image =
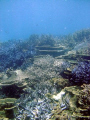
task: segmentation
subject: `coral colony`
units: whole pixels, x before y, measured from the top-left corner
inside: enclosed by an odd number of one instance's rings
[[[83,83],[88,84],[90,83],[90,63],[88,62],[79,62],[77,66],[72,70],[72,78],[70,78],[70,82],[72,82],[75,86],[75,84],[78,85],[82,85]]]

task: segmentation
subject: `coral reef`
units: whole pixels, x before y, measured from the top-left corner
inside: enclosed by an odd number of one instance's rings
[[[6,42],[0,44],[0,70],[1,72],[6,70],[8,68],[12,67],[13,69],[17,69],[19,67],[27,61],[27,59],[32,58],[34,57],[32,56],[39,55],[41,51],[41,54],[49,54],[55,56],[55,53],[57,57],[58,56],[62,54],[62,55],[67,53],[69,51],[75,48],[76,45],[81,44],[85,42],[85,43],[89,42],[90,38],[90,29],[86,29],[88,30],[82,30],[73,34],[74,35],[60,36],[62,37],[58,36],[56,37],[49,35],[40,35],[42,36],[36,35],[31,35],[30,38],[24,41],[25,40],[13,40]],[[36,46],[47,46],[47,50],[44,49],[38,52],[36,49]],[[85,51],[89,53],[89,48],[88,50]],[[49,50],[52,48],[54,50]],[[63,46],[63,50],[62,48]]]
[[[36,118],[39,119],[48,119],[50,118],[52,114],[51,112],[53,109],[53,108],[55,105],[52,100],[53,99],[48,96],[50,95],[51,97],[53,93],[54,94],[62,88],[64,84],[64,80],[63,78],[59,79],[59,76],[61,70],[62,72],[65,68],[67,63],[61,60],[55,59],[52,57],[48,55],[49,56],[39,56],[34,58],[34,60],[33,65],[27,68],[27,70],[25,70],[26,76],[28,76],[26,80],[25,81],[27,82],[28,86],[25,91],[25,94],[22,95],[18,101],[19,103],[19,107],[18,105],[19,111],[23,111],[18,115],[17,114],[17,118],[20,119],[24,120],[25,119],[24,116],[32,119]],[[68,80],[66,80],[65,87],[68,83]],[[52,78],[55,77],[57,78]],[[63,83],[62,81],[63,79]]]
[[[0,119],[22,120],[89,120],[90,118],[90,61],[90,41],[89,43],[90,37],[90,29],[86,30],[83,30],[71,35],[60,36],[40,35],[42,36],[36,35],[31,35],[29,39],[24,41],[9,41],[5,43],[0,43],[0,77]]]

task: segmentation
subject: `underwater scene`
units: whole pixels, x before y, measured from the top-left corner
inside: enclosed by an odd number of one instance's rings
[[[90,120],[90,0],[0,0],[0,120]]]

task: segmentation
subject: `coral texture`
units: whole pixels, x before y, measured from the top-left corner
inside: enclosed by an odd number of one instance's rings
[[[72,71],[72,75],[70,79],[70,82],[75,85],[82,85],[83,83],[88,84],[90,83],[90,63],[88,62],[80,62]]]

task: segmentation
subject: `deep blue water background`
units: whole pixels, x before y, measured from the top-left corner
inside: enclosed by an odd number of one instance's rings
[[[12,39],[26,39],[32,34],[46,34],[59,35],[72,33],[78,30],[90,28],[90,0],[0,0],[0,41],[4,41]]]

